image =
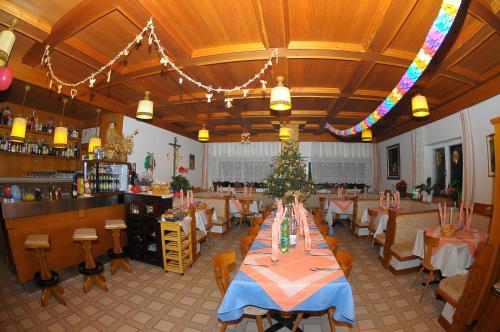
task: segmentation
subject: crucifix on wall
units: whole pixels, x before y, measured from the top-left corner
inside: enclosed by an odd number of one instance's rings
[[[177,164],[179,150],[181,146],[178,144],[177,143],[177,137],[174,137],[174,139],[173,143],[169,143],[169,145],[171,145],[173,149],[173,177],[175,177],[176,176]]]

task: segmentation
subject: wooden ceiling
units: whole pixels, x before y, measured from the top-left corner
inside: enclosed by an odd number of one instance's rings
[[[366,117],[388,95],[417,53],[439,9],[440,1],[434,0],[211,0],[43,0],[3,0],[0,9],[0,23],[7,27],[14,16],[21,20],[15,30],[17,38],[9,64],[17,79],[48,88],[46,72],[38,66],[46,43],[54,47],[52,62],[57,75],[66,80],[78,81],[105,63],[134,38],[152,15],[157,32],[168,55],[186,72],[200,81],[215,86],[232,87],[243,83],[261,69],[274,47],[280,51],[279,63],[264,74],[269,86],[264,92],[257,82],[246,99],[240,94],[232,94],[234,107],[228,110],[224,106],[224,96],[215,94],[212,103],[206,103],[205,92],[189,82],[178,83],[179,74],[160,65],[156,50],[143,43],[114,68],[111,83],[106,83],[105,77],[100,77],[94,88],[79,89],[78,99],[110,111],[132,116],[145,90],[149,90],[155,104],[153,124],[189,137],[194,137],[202,124],[207,124],[211,131],[211,141],[239,141],[243,127],[250,130],[253,140],[277,140],[277,123],[285,121],[301,125],[300,140],[333,141],[339,139],[322,129],[327,121],[340,128],[348,128]],[[427,96],[432,112],[428,119],[417,121],[411,117],[409,98],[405,97],[392,112],[373,127],[375,139],[383,140],[461,110],[500,92],[500,0],[472,0],[466,1],[448,40],[417,85],[420,91]],[[286,85],[291,88],[293,108],[290,113],[280,114],[269,111],[270,89],[279,75],[284,75]]]

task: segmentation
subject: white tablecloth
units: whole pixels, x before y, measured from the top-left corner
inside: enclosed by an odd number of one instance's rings
[[[257,214],[259,213],[259,207],[261,203],[261,201],[259,200],[255,200],[249,205],[249,209],[250,213]],[[241,211],[240,211],[234,203],[233,199],[229,199],[229,212],[234,215],[239,216]]]
[[[205,211],[203,210],[199,210],[195,212],[196,224],[196,228],[203,231],[206,235],[207,233],[205,226],[206,224],[207,226],[208,222]],[[212,221],[216,221],[217,220],[217,216],[215,210],[212,216]]]
[[[338,214],[342,216],[352,215],[353,214],[353,210],[352,206],[348,211],[343,211],[336,206],[331,200],[326,201],[327,206],[326,211],[326,215],[325,219],[329,225],[333,225],[333,220],[335,215]]]
[[[431,262],[434,267],[440,270],[442,275],[446,277],[456,274],[466,274],[468,268],[472,265],[474,258],[466,243],[447,243],[431,257]],[[421,258],[424,258],[424,241],[423,230],[417,230],[415,241],[412,254]]]
[[[388,214],[385,214],[379,213],[375,219],[374,221],[376,229],[374,233],[374,235],[383,234],[387,228]]]

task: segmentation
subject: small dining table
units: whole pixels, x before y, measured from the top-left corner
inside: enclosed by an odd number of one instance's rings
[[[412,254],[422,258],[424,257],[424,231],[428,235],[439,239],[439,244],[433,250],[431,261],[433,267],[439,269],[444,277],[450,276],[456,274],[465,274],[474,261],[474,255],[479,243],[487,240],[488,234],[482,230],[476,229],[467,230],[463,229],[458,230],[451,236],[445,236],[441,231],[441,227],[437,226],[428,228],[424,230],[417,230],[417,232]]]
[[[289,314],[294,312],[317,311],[325,311],[332,307],[336,307],[333,316],[338,322],[355,323],[354,303],[351,286],[345,276],[338,263],[309,214],[308,218],[312,247],[309,253],[305,251],[304,240],[298,238],[295,246],[290,248],[288,253],[279,255],[279,261],[274,264],[271,260],[271,227],[274,217],[270,215],[264,222],[234,278],[230,284],[218,310],[218,316],[221,321],[231,321],[239,319],[243,314],[243,308],[247,305]],[[278,330],[274,325],[271,330]]]
[[[334,216],[339,215],[353,215],[354,200],[347,198],[335,198],[329,200],[327,209],[326,220],[329,225],[334,225]]]

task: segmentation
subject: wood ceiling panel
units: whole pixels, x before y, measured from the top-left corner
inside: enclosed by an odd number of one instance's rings
[[[407,68],[406,68],[384,64],[375,64],[372,69],[361,84],[359,88],[361,90],[366,90],[385,91],[390,92],[401,78]]]
[[[111,59],[127,45],[141,31],[136,27],[118,10],[114,10],[85,28],[67,40],[71,43],[74,39],[101,55],[106,59]],[[152,59],[159,59],[157,52],[155,47],[149,48],[147,36],[141,44],[131,49],[129,55],[120,59],[118,67],[124,67]]]
[[[299,87],[303,86],[318,87],[339,87],[341,90],[346,85],[350,78],[349,73],[353,71],[357,65],[357,61],[337,60],[311,59],[289,59],[289,65],[290,87]]]
[[[226,0],[222,1],[200,0],[186,0],[182,1],[161,1],[165,4],[161,7],[163,12],[177,32],[184,37],[192,49],[196,50],[215,47],[223,45],[237,44],[260,43],[261,41],[257,19],[253,13],[253,8],[251,0]]]
[[[480,75],[482,75],[496,66],[500,64],[500,38],[498,34],[494,34],[484,42],[484,43],[474,50],[454,67],[457,67],[465,69],[471,72],[475,72]],[[490,56],[495,53],[498,56]]]
[[[448,99],[459,94],[463,91],[467,89],[469,86],[463,83],[446,77],[440,76],[428,84],[422,93],[426,95],[427,97],[434,98],[438,100]]]
[[[56,75],[63,80],[71,82],[78,82],[83,78],[87,76],[94,71],[94,69],[57,51],[52,51],[51,54],[52,63],[58,65],[54,65],[53,69],[55,74]],[[97,79],[98,82],[101,79],[105,79],[104,74]]]
[[[144,98],[144,93],[136,91],[136,90],[129,87],[123,84],[118,84],[106,88],[99,91],[99,93],[116,100],[124,104],[133,104],[137,105],[138,102]],[[153,95],[152,94],[151,99],[154,103],[158,101],[158,97]]]
[[[136,79],[136,81],[140,82],[143,86],[151,90],[153,92],[154,90],[156,94],[161,93],[164,97],[186,94],[186,93],[199,92],[199,88],[189,82],[184,82],[181,84],[178,83],[178,74],[171,72],[164,72],[161,74],[157,74],[141,78]]]
[[[333,98],[293,98],[292,110],[304,110],[302,109],[309,110],[327,110],[331,104],[335,99]]]
[[[342,108],[342,111],[364,112],[368,112],[370,113],[376,109],[380,103],[380,101],[376,100],[353,99],[349,99],[344,105]]]
[[[383,6],[385,2],[390,0],[376,1],[378,2],[363,0],[339,1],[307,0],[294,0],[288,1],[289,15],[290,39],[297,41],[307,41],[311,40],[325,42],[332,42],[356,44],[361,43],[370,25],[372,20],[376,19],[375,15],[377,6]]]
[[[13,48],[11,52],[11,56],[17,57],[19,58],[23,56],[35,43],[34,39],[29,38],[22,34],[15,32],[16,40]]]
[[[56,23],[62,16],[72,8],[78,4],[82,0],[66,0],[62,1],[58,0],[9,0],[9,2],[38,17],[52,24]]]
[[[459,35],[457,37],[455,43],[451,46],[450,50],[444,60],[445,61],[464,45],[470,38],[474,37],[475,34],[479,32],[479,31],[485,24],[479,20],[471,15],[467,15],[465,19]]]
[[[408,18],[404,23],[389,46],[390,50],[400,50],[414,55],[418,52],[424,41],[425,37],[433,22],[440,8],[441,1],[431,0],[419,0]]]

